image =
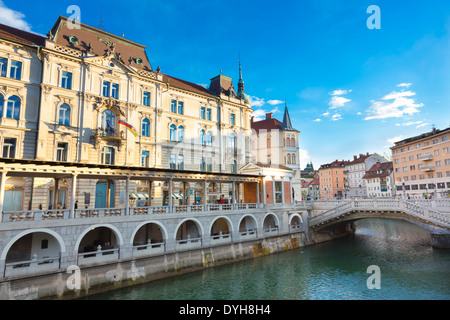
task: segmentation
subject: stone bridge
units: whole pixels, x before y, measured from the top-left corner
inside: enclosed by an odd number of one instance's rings
[[[324,201],[317,201],[303,205],[306,209],[311,210],[312,214],[309,220],[309,227],[316,231],[329,228],[333,225],[344,222],[367,218],[380,218],[401,219],[416,222],[450,231],[450,199],[422,200],[382,199],[364,199],[362,200]]]

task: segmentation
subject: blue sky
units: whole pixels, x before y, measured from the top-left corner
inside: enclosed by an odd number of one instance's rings
[[[389,148],[394,141],[430,131],[433,125],[440,130],[450,125],[450,0],[410,1],[365,0],[243,1],[184,1],[178,0],[152,1],[20,1],[0,0],[0,22],[45,35],[60,15],[70,16],[66,9],[71,5],[78,5],[81,10],[81,22],[94,26],[99,26],[101,9],[105,30],[147,46],[147,54],[153,67],[159,66],[164,73],[196,83],[205,85],[220,72],[231,77],[237,86],[239,55],[242,64],[246,93],[250,95],[256,117],[272,110],[281,121],[286,98],[293,125],[300,131],[301,167],[311,160],[315,167],[339,159],[349,160],[359,153],[374,152],[390,154]],[[366,11],[371,4],[380,8],[380,29],[369,29],[366,22],[373,14]]]

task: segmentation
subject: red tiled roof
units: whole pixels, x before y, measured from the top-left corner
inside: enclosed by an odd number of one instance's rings
[[[145,46],[142,45],[93,27],[81,23],[79,28],[70,29],[68,26],[66,17],[60,16],[52,30],[53,36],[54,36],[53,40],[56,44],[81,51],[89,51],[98,56],[103,56],[107,50],[110,50],[111,44],[114,44],[114,51],[119,54],[125,65],[131,66],[137,69],[152,71],[151,66],[145,51]],[[76,37],[77,41],[73,43],[69,41],[71,36]],[[141,63],[137,63],[138,58],[143,62]]]
[[[378,162],[372,166],[366,173],[363,177],[363,179],[368,179],[380,177],[385,177],[390,175],[390,174],[393,170],[393,162],[384,162],[382,163]]]
[[[269,130],[276,129],[281,129],[282,122],[279,121],[279,120],[272,118],[271,119],[267,119],[259,121],[253,122],[251,124],[251,128],[257,131],[258,132],[263,129]]]
[[[45,37],[29,32],[18,29],[2,24],[0,24],[0,38],[8,39],[9,40],[27,45],[36,45],[43,46],[45,43]]]
[[[164,74],[162,74],[163,78],[163,82],[167,82],[170,86],[185,90],[194,92],[213,97],[215,97],[216,96],[207,89],[200,85],[196,84],[180,79]]]

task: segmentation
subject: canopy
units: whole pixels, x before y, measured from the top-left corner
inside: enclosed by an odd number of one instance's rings
[[[140,200],[148,200],[148,194],[134,193],[129,195],[131,199]]]

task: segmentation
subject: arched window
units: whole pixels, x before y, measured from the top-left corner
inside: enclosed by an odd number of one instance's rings
[[[212,144],[212,133],[211,131],[207,131],[206,134],[206,145],[211,146]]]
[[[296,158],[295,154],[292,154],[291,158],[291,162],[292,164],[296,164]]]
[[[287,164],[291,164],[291,155],[289,154],[287,154]]]
[[[202,130],[200,132],[200,140],[202,145],[205,145],[206,143],[205,136],[205,132],[206,131]]]
[[[150,122],[146,117],[144,120],[143,118],[142,125],[142,134],[141,132],[142,136],[150,137],[148,136],[150,136],[149,131],[150,133]]]
[[[10,96],[7,102],[6,118],[18,119],[17,120],[20,118],[20,109],[21,101],[19,97],[15,96]]]
[[[229,147],[231,152],[234,153],[236,152],[236,139],[233,133],[230,133],[229,138]]]
[[[62,104],[59,108],[59,115],[58,124],[63,125],[70,125],[70,106],[69,106],[66,104]]]
[[[293,147],[295,147],[296,143],[295,145],[295,138],[291,138],[291,142],[290,146]]]
[[[288,136],[286,139],[286,147],[290,147],[290,140]]]
[[[170,124],[169,131],[169,140],[172,141],[176,141],[176,127],[173,123],[171,126]]]
[[[115,130],[115,114],[111,110],[107,109],[103,111],[101,117],[101,129],[103,129],[104,133],[107,134],[113,134]]]
[[[3,117],[4,101],[4,99],[3,95],[0,94],[0,117]]]
[[[183,142],[184,140],[184,127],[182,126],[178,126],[177,135],[177,141],[179,142]]]

